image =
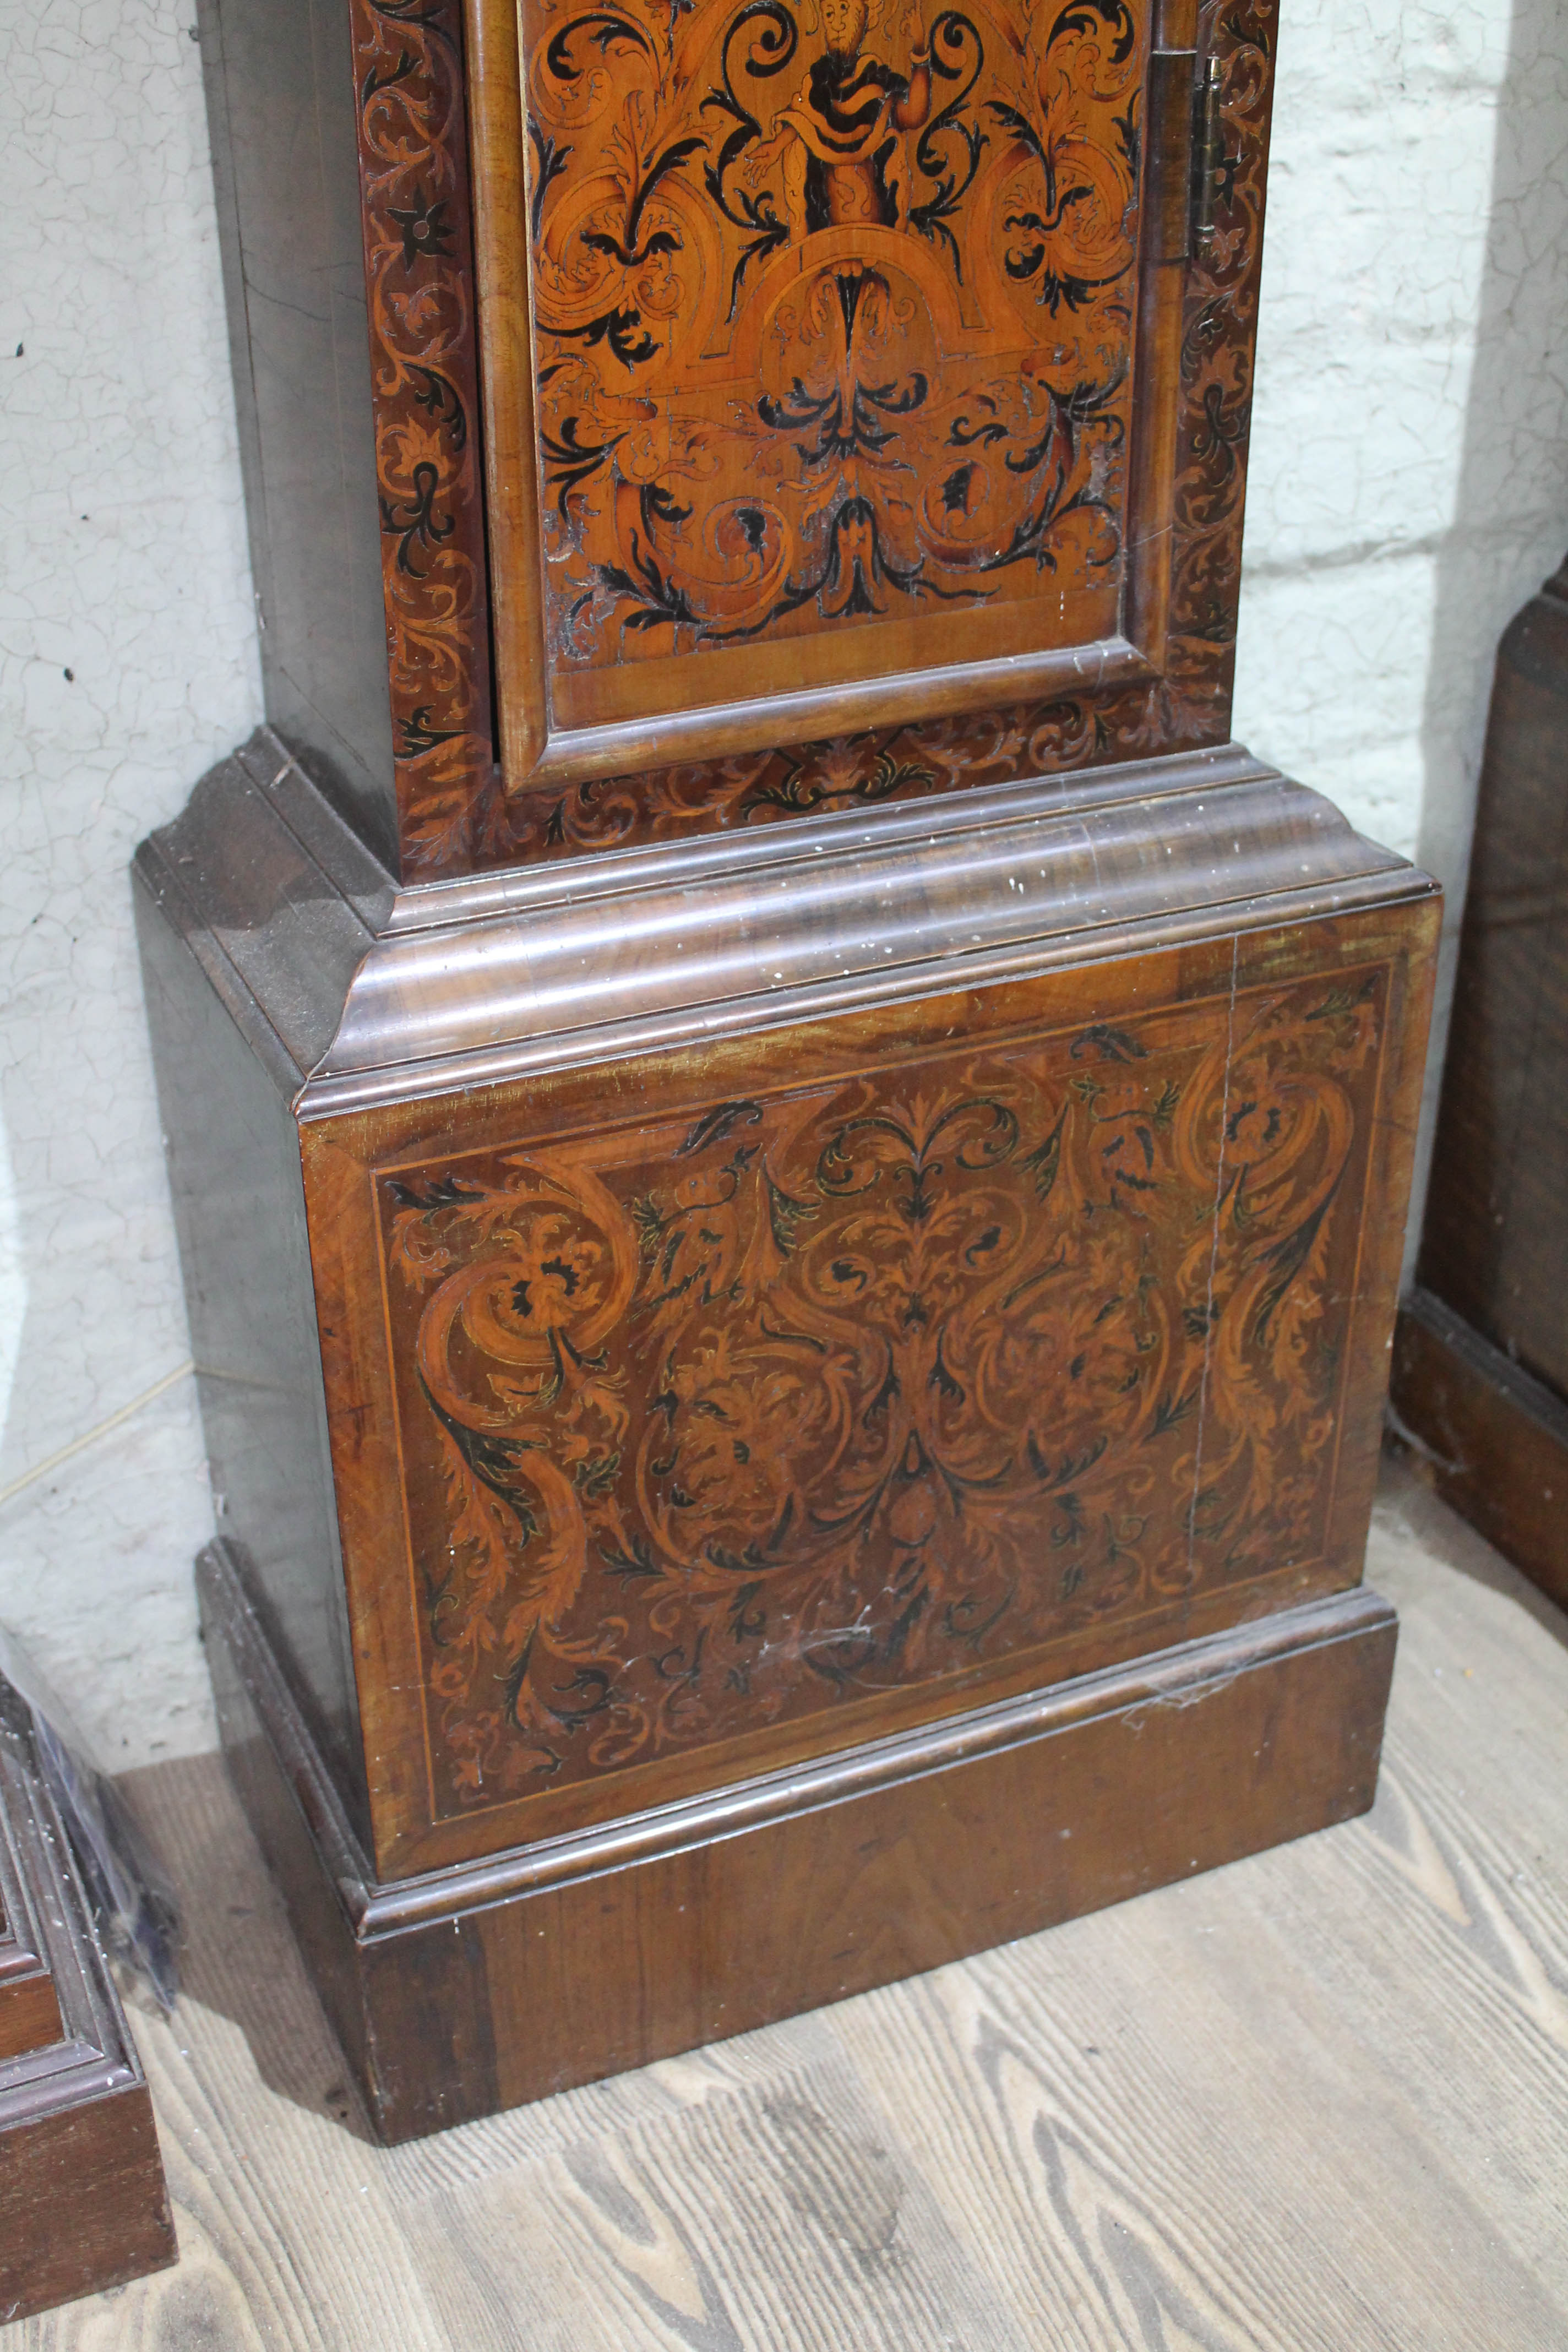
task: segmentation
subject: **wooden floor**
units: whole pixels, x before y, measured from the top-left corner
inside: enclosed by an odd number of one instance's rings
[[[1402,1610],[1403,1635],[1380,1799],[1370,1819],[924,1978],[681,2060],[387,2154],[368,2144],[280,1914],[215,1759],[163,1768],[141,1781],[187,1894],[192,1949],[175,2023],[136,2018],[154,2095],[184,2258],[174,2272],[0,2333],[0,2352],[309,2347],[367,2352],[985,2352],[1126,2346],[1145,2352],[1568,2347],[1568,1623],[1398,1467],[1388,1469],[1368,1573]]]

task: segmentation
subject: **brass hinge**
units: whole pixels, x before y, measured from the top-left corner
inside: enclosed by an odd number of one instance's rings
[[[1205,62],[1194,90],[1192,186],[1193,245],[1201,249],[1214,240],[1216,204],[1222,202],[1228,207],[1233,201],[1235,178],[1242,157],[1226,153],[1221,104],[1223,69],[1218,59],[1211,57]]]

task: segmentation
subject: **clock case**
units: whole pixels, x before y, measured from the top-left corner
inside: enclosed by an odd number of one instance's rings
[[[928,112],[840,182],[811,178],[810,80],[770,127],[783,193],[747,215],[768,331],[713,391],[711,312],[547,313],[549,200],[576,201],[546,121],[523,175],[518,28],[506,9],[356,3],[344,17],[232,5],[207,22],[271,719],[138,854],[137,914],[220,1532],[198,1572],[225,1746],[377,2128],[399,2139],[839,1997],[1340,1819],[1371,1803],[1395,1628],[1361,1585],[1437,927],[1435,887],[1227,739],[1273,14],[1070,6],[1038,21],[1047,66],[963,19],[1017,86],[984,120],[1016,176],[1051,159],[1047,219],[1100,129],[1135,159],[1119,320],[1077,299],[1115,361],[1095,403],[1048,383],[1068,264],[1026,224],[1000,249],[1037,311],[989,342],[957,303],[952,377],[912,291],[942,266],[941,156],[976,152],[954,112],[945,152],[917,145],[975,62],[949,10],[931,27]],[[595,125],[744,89],[724,10],[716,80],[679,72],[680,12],[522,18],[530,91]],[[1016,435],[1010,370],[1058,427],[1053,469],[938,481],[974,519],[905,562],[925,412]],[[698,251],[701,206],[671,166],[575,286]],[[972,569],[1024,527],[1050,555],[994,606]],[[624,450],[543,410],[563,384],[584,406],[626,399]],[[879,124],[921,110],[917,42],[906,72],[879,65]],[[639,485],[643,404],[688,471]],[[756,0],[737,39],[766,68],[790,11]],[[632,530],[674,613],[632,625],[654,583],[615,554]],[[900,367],[855,373],[856,337],[881,338]],[[642,365],[676,372],[657,399],[619,386]],[[790,505],[838,467],[840,507]],[[999,543],[980,501],[1024,500]],[[881,57],[851,6],[855,70]]]

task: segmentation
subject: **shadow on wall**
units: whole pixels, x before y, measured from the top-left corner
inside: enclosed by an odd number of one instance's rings
[[[1508,622],[1568,550],[1568,11],[1560,0],[1515,0],[1506,77],[1499,89],[1489,224],[1477,333],[1453,521],[1437,558],[1431,647],[1421,731],[1424,784],[1417,859],[1443,881],[1449,895],[1410,1234],[1412,1257],[1419,1229],[1448,1016],[1483,740],[1497,645]]]

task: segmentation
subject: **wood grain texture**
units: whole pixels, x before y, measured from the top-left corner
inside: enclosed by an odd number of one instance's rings
[[[46,1970],[39,1969],[26,1975],[17,1974],[0,1979],[0,2061],[42,2048],[61,2038],[62,2028],[57,1994]]]
[[[1568,1144],[1568,562],[1514,618],[1500,645],[1479,795],[1475,835],[1418,1277],[1493,1348],[1503,1351],[1568,1403],[1568,1198],[1562,1177]]]
[[[184,1282],[191,1323],[207,1460],[228,1521],[247,1547],[254,1590],[268,1614],[297,1692],[353,1811],[364,1820],[363,1777],[348,1631],[337,1561],[313,1292],[304,1236],[298,1139],[287,1097],[300,1062],[310,1061],[312,1040],[280,1013],[269,1057],[235,1047],[233,977],[176,892],[153,901],[141,875],[132,892]],[[215,813],[225,852],[259,870],[255,837],[231,805]],[[312,870],[299,855],[276,876],[280,901],[292,892],[308,907],[325,894],[308,890]],[[285,932],[287,961],[327,962],[295,937]]]
[[[1563,1606],[1568,1600],[1568,1403],[1493,1347],[1439,1298],[1417,1285],[1400,1309],[1390,1386],[1394,1426],[1408,1442],[1415,1472]]]
[[[456,956],[447,921],[375,936],[387,910],[340,859],[346,831],[259,738],[142,857],[146,956],[194,1313],[230,1536],[383,1876],[444,1864],[547,1832],[505,1806],[603,1818],[1181,1640],[1354,1580],[1370,1496],[1436,911],[1426,879],[1360,844],[1326,804],[1233,755],[1164,770],[1168,798],[1142,798],[1142,771],[938,809],[816,818],[743,860],[719,840],[637,855],[594,901],[482,906]],[[625,1682],[623,1733],[668,1691],[679,1703],[634,1753],[588,1758]],[[760,1606],[770,1654],[754,1709],[737,1688]],[[510,1328],[487,1357],[468,1326],[492,1291]],[[625,1614],[615,1665],[577,1647]],[[368,1824],[353,1750],[363,1742],[380,1815]],[[335,1487],[320,1448],[322,1364]],[[756,1444],[717,1416],[756,1410]],[[540,1675],[516,1677],[532,1622]],[[663,1776],[623,1796],[613,1770]],[[654,1439],[673,1411],[678,1462]],[[482,1495],[443,1491],[479,1466]]]
[[[1389,1470],[1373,1525],[1368,1570],[1398,1601],[1404,1623],[1379,1801],[1365,1821],[820,2013],[388,2153],[367,2147],[332,2042],[216,1759],[154,1769],[139,1785],[185,1890],[193,1938],[176,2023],[136,2018],[155,2095],[183,2244],[179,2269],[0,2332],[2,2352],[205,2352],[212,2345],[356,2352],[368,2341],[434,2352],[939,2352],[986,2343],[1004,2352],[1554,2352],[1568,2337],[1568,2247],[1560,2215],[1568,2137],[1567,1621],[1400,1469]]]
[[[475,796],[486,788],[493,763],[489,661],[489,615],[463,36],[459,0],[349,0],[375,441],[375,463],[400,859],[411,813],[447,794]]]
[[[143,2082],[37,2116],[7,2128],[0,2093],[0,2315],[36,2313],[167,2266],[176,2256],[151,2096]]]
[[[1227,719],[1275,32],[1274,10],[1110,5],[1053,12],[1022,39],[995,8],[901,20],[711,6],[661,32],[656,8],[531,15],[521,52],[511,8],[471,6],[481,286],[504,790],[437,796],[407,829],[409,871],[432,874],[897,799],[1223,740]],[[1225,129],[1217,233],[1195,249],[1187,231],[1191,126],[1199,54],[1216,59]],[[876,94],[877,142],[858,123],[830,156],[817,116],[846,76]]]
[[[540,1135],[510,1149],[382,1165],[376,1179],[412,1557],[418,1564],[435,1815],[450,1819],[830,1711],[842,1738],[864,1699],[1038,1655],[1148,1640],[1161,1617],[1322,1559],[1334,1497],[1332,1458],[1349,1378],[1362,1203],[1387,1026],[1387,972],[1367,972],[922,1057],[911,1070],[876,1058],[835,1085],[768,1089],[660,1119],[650,1103],[586,1136]]]
[[[205,34],[254,548],[268,614],[268,712],[392,871],[413,882],[1223,743],[1228,723],[1276,26],[1274,0],[1099,0],[1037,14],[1005,0],[928,7],[811,0],[637,0],[586,11],[549,0],[518,13],[500,0],[211,0]],[[1211,60],[1217,76],[1212,234],[1191,233],[1194,94]]]
[[[1089,8],[1037,21],[1005,0],[922,11],[826,0],[818,22],[781,1],[700,0],[661,43],[640,8],[591,21],[539,0],[524,11],[523,47],[534,160],[535,414],[543,457],[547,649],[556,723],[571,728],[685,702],[688,656],[700,656],[708,701],[922,662],[1070,646],[1113,634],[1121,611],[1140,205],[1140,132],[1150,30],[1146,0],[1121,7],[1113,25]]]

